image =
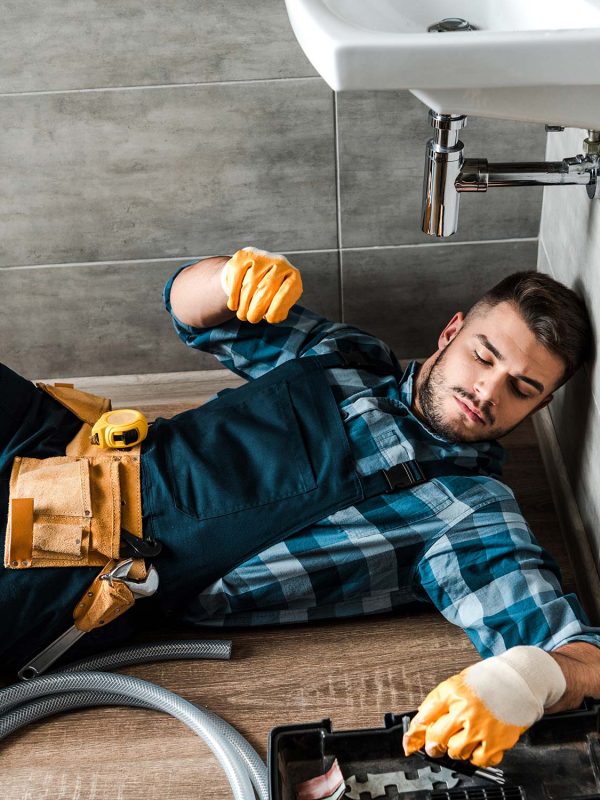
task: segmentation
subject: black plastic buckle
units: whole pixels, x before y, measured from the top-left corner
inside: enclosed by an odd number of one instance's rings
[[[120,558],[152,558],[158,555],[162,549],[162,544],[158,541],[153,539],[139,538],[135,536],[125,529],[121,529],[121,535]]]
[[[419,464],[416,460],[402,462],[394,466],[387,470],[382,470],[389,488],[385,493],[390,493],[400,489],[404,489],[424,483],[427,479],[422,470]]]

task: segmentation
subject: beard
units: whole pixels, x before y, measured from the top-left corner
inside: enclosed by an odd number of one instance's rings
[[[486,441],[500,438],[513,430],[516,425],[508,429],[499,428],[494,426],[495,420],[490,403],[479,404],[473,394],[458,386],[449,386],[443,368],[443,361],[453,343],[449,343],[440,353],[427,374],[422,380],[417,392],[419,403],[424,417],[430,429],[435,433],[452,442]],[[479,435],[474,431],[467,429],[458,422],[449,419],[444,411],[444,400],[453,395],[458,395],[467,399],[478,411],[483,417],[486,423],[485,431]]]

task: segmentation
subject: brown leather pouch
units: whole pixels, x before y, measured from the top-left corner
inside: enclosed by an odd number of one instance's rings
[[[121,581],[117,580],[111,581],[101,579],[101,576],[108,572],[116,565],[117,561],[110,561],[89,587],[75,608],[73,614],[75,626],[82,631],[88,632],[94,629],[108,624],[126,611],[134,604],[135,600],[132,591]]]
[[[5,553],[5,566],[13,568],[56,566],[104,566],[109,559],[119,557],[121,521],[121,498],[118,461],[107,458],[76,458],[66,456],[45,459],[15,458],[11,475],[9,513]],[[24,518],[22,511],[22,500],[33,500],[33,514]],[[29,559],[20,557],[27,550],[27,541],[31,542]]]
[[[110,400],[74,389],[71,385],[37,385],[68,408],[82,420],[81,429],[67,447],[65,456],[43,459],[16,457],[11,473],[9,511],[4,558],[5,567],[16,569],[55,566],[104,566],[108,560],[119,557],[121,527],[139,538],[143,537],[140,478],[140,447],[132,448],[126,452],[102,451],[90,443],[91,427],[102,413],[110,408]]]

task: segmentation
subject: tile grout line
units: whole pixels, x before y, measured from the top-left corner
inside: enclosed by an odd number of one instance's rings
[[[336,92],[332,90],[333,107],[334,147],[334,167],[336,199],[336,224],[337,246],[338,278],[338,292],[339,312],[340,322],[345,322],[345,312],[343,286],[343,246],[341,212],[341,171],[340,158],[338,114],[338,101]]]
[[[207,258],[223,255],[222,251],[218,253],[195,256],[180,256],[160,258],[149,258],[131,259],[111,260],[87,262],[65,262],[42,264],[26,264],[20,265],[0,266],[0,271],[54,268],[73,267],[89,267],[108,266],[120,264],[126,265],[131,264],[173,264],[198,261]],[[289,250],[282,248],[280,252],[290,254],[336,253],[337,248],[327,248],[312,250]]]
[[[112,86],[47,90],[38,90],[7,92],[0,92],[0,98],[37,96],[110,92],[163,89],[169,89],[231,85],[246,85],[256,83],[283,82],[292,82],[310,80],[323,82],[322,77],[318,76],[305,76],[245,79],[234,80],[189,82],[185,83],[157,84],[122,86]]]
[[[504,238],[499,239],[481,240],[449,241],[439,241],[408,243],[404,244],[379,245],[357,246],[344,248],[344,250],[349,251],[382,250],[403,249],[421,247],[425,248],[432,247],[454,247],[475,245],[505,243],[533,242],[537,242],[539,238],[537,235],[532,237]]]
[[[280,252],[295,255],[323,253],[359,252],[397,250],[420,248],[471,246],[494,244],[501,244],[533,242],[538,242],[538,237],[515,238],[467,241],[461,242],[435,242],[389,245],[375,246],[343,247],[300,250],[296,249],[280,248]],[[83,267],[106,266],[118,264],[165,263],[173,263],[197,260],[208,258],[212,255],[219,255],[223,253],[216,253],[199,256],[178,256],[159,258],[148,258],[109,260],[104,260],[89,262],[84,261],[0,266],[0,271],[72,267]]]

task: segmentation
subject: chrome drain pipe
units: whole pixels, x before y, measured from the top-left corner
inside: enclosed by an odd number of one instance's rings
[[[455,184],[462,171],[464,143],[458,139],[460,129],[466,125],[467,117],[463,115],[445,115],[429,110],[429,119],[434,131],[434,137],[427,142],[423,191],[422,218],[422,232],[440,237],[447,237],[456,232],[458,223],[459,197]]]
[[[490,187],[563,185],[584,185],[592,189],[592,195],[588,190],[588,195],[592,198],[595,191],[596,180],[593,173],[598,170],[598,155],[569,157],[555,162],[499,162],[490,164],[484,159],[464,159],[463,167],[455,182],[456,192],[486,191]]]
[[[581,154],[553,162],[504,162],[490,163],[485,159],[465,159],[463,155],[464,145],[458,138],[458,133],[466,124],[466,115],[443,114],[430,110],[429,119],[434,131],[434,137],[428,141],[426,151],[422,211],[422,229],[424,233],[440,237],[448,237],[456,232],[458,225],[459,200],[461,192],[485,192],[491,187],[569,185],[585,185],[589,199],[600,199],[600,182],[597,177],[600,170],[600,131],[589,131],[589,138],[584,141],[584,149],[588,155]]]

